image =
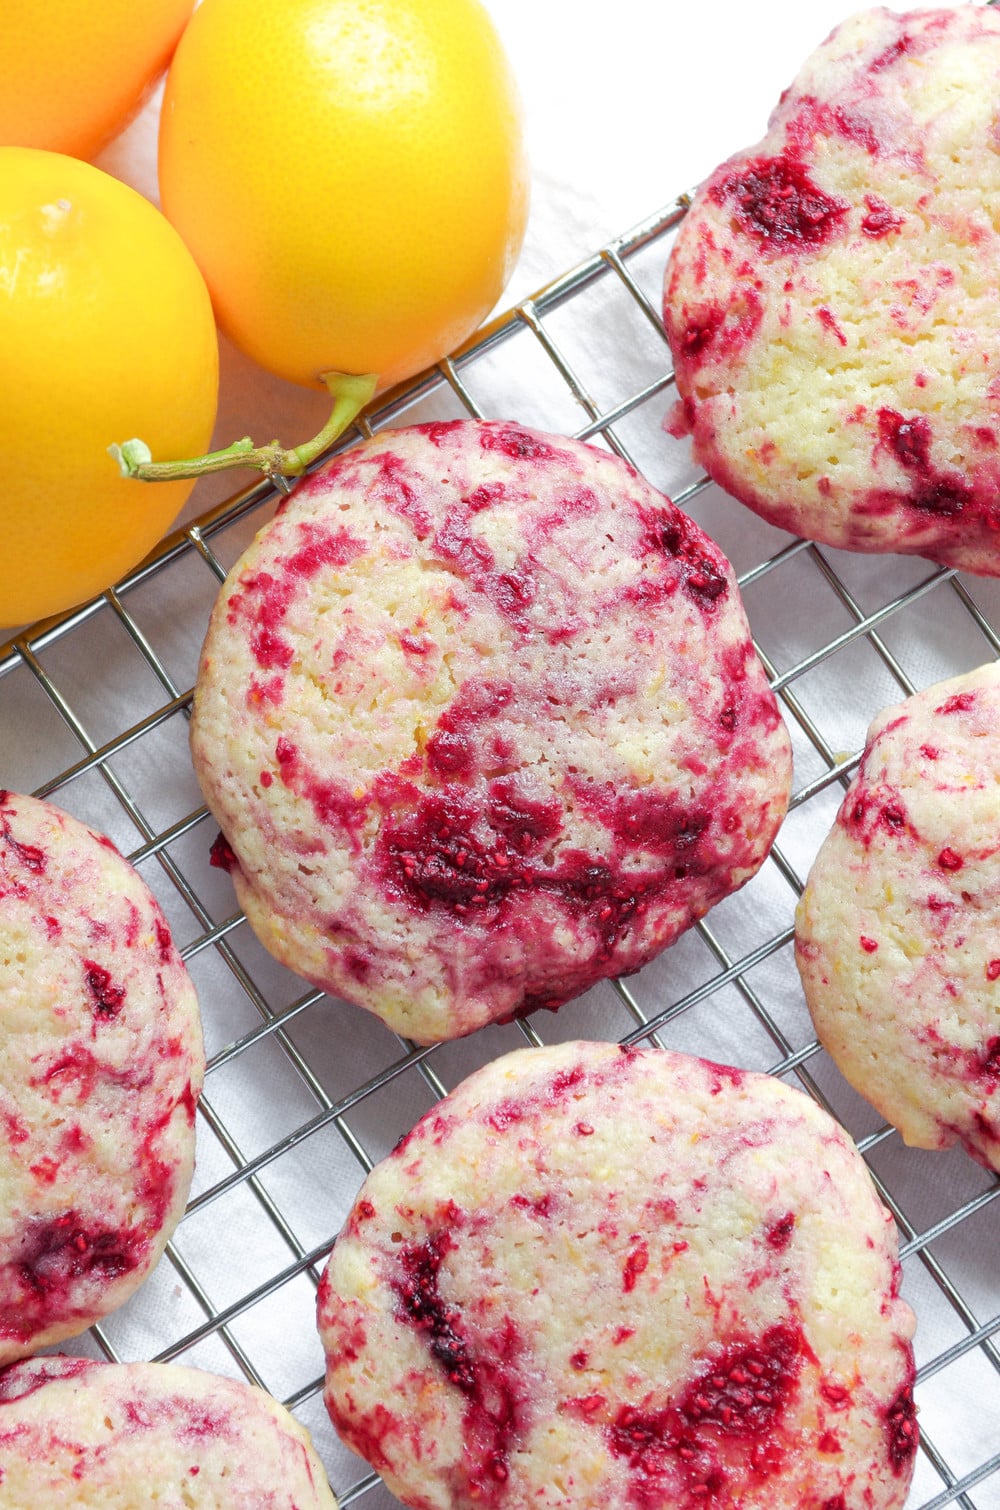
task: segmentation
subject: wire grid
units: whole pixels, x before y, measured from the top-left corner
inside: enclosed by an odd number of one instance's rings
[[[426,1109],[475,1066],[515,1046],[586,1037],[661,1044],[784,1076],[812,1094],[852,1132],[899,1227],[905,1292],[918,1314],[916,1394],[923,1436],[910,1507],[1000,1507],[1000,1329],[993,1265],[1000,1182],[962,1154],[910,1151],[844,1083],[817,1044],[803,1006],[791,949],[795,899],[857,761],[869,718],[919,687],[994,657],[1000,648],[1000,583],[964,578],[915,558],[857,558],[792,539],[749,515],[694,470],[686,447],[662,430],[674,380],[658,311],[663,265],[689,197],[683,196],[499,320],[458,354],[384,400],[340,446],[387,425],[457,415],[509,417],[602,444],[633,463],[709,529],[736,566],[754,636],[794,741],[796,790],[777,844],[758,876],[635,978],[605,983],[562,1009],[431,1048],[416,1048],[358,1010],[311,990],[264,955],[237,909],[228,877],[207,864],[214,831],[187,761],[187,721],[199,645],[217,585],[278,500],[274,488],[260,482],[175,534],[140,568],[93,603],[0,645],[0,783],[50,799],[111,835],[158,895],[199,990],[210,1058],[198,1125],[198,1164],[191,1201],[160,1265],[136,1297],[71,1347],[92,1357],[175,1360],[243,1377],[268,1389],[310,1428],[341,1504],[396,1505],[381,1483],[334,1437],[321,1402],[322,1359],[313,1319],[316,1286],[334,1237],[367,1170]]]

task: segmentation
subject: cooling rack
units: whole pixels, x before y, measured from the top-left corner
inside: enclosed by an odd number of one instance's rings
[[[200,993],[210,1063],[199,1113],[197,1172],[189,1206],[159,1267],[135,1298],[70,1348],[97,1358],[174,1360],[245,1378],[267,1388],[310,1428],[341,1504],[383,1510],[398,1503],[332,1433],[321,1401],[322,1359],[314,1326],[315,1289],[329,1249],[365,1173],[434,1101],[478,1065],[514,1047],[579,1037],[656,1043],[782,1076],[818,1098],[853,1134],[899,1227],[904,1292],[918,1314],[916,1395],[923,1438],[908,1510],[1000,1508],[1000,1286],[996,1279],[1000,1182],[961,1153],[910,1150],[843,1081],[814,1040],[791,949],[794,904],[877,712],[923,686],[996,657],[1000,643],[1000,582],[966,578],[915,558],[861,557],[817,547],[778,532],[730,500],[695,470],[686,445],[666,435],[662,421],[674,400],[670,362],[658,314],[663,265],[688,200],[683,196],[490,325],[454,357],[384,399],[340,445],[385,426],[464,415],[508,418],[586,439],[624,456],[705,526],[735,563],[756,643],[787,721],[795,752],[794,796],[775,849],[757,877],[634,978],[605,983],[564,1008],[428,1049],[397,1038],[366,1013],[311,990],[261,951],[236,906],[228,876],[208,864],[215,827],[203,807],[187,755],[187,722],[200,642],[219,582],[279,499],[263,481],[228,499],[168,538],[147,562],[93,603],[0,643],[0,784],[50,799],[111,836],[158,895]]]

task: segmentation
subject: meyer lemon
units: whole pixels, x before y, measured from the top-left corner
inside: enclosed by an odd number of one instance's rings
[[[202,0],[181,40],[167,76],[160,123],[159,176],[162,207],[190,248],[208,283],[220,328],[262,367],[300,384],[318,385],[323,372],[376,373],[383,389],[441,358],[474,331],[502,294],[520,249],[527,215],[528,184],[518,92],[498,35],[478,0]]]
[[[123,129],[141,107],[164,72],[193,7],[193,0],[26,0],[3,0],[0,54],[0,144],[37,147],[89,158]]]
[[[101,170],[75,158],[30,148],[0,147],[0,349],[3,353],[0,442],[4,463],[0,565],[0,626],[18,625],[78,604],[120,577],[150,550],[178,514],[193,484],[186,480],[143,489],[122,477],[107,448],[120,435],[141,432],[171,455],[203,451],[211,439],[218,391],[218,345],[209,296],[197,267],[174,228],[148,200]]]

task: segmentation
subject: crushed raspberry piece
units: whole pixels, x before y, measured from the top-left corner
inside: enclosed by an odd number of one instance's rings
[[[904,33],[882,51],[869,65],[870,73],[876,73],[890,67],[908,53],[912,45],[913,39]]]
[[[431,1352],[444,1369],[449,1381],[465,1392],[473,1391],[475,1384],[475,1376],[466,1341],[457,1329],[460,1325],[459,1311],[444,1304],[439,1289],[439,1274],[442,1260],[450,1245],[448,1236],[442,1233],[419,1244],[406,1245],[401,1251],[402,1278],[395,1285],[403,1313],[415,1326],[429,1334]]]
[[[483,426],[480,431],[480,444],[485,451],[498,453],[515,459],[546,460],[553,458],[553,448],[541,437],[535,433],[523,430],[513,424],[493,424]]]
[[[637,1505],[661,1504],[666,1475],[682,1470],[693,1503],[711,1504],[724,1489],[728,1475],[717,1454],[718,1438],[741,1439],[747,1443],[746,1466],[757,1478],[766,1478],[781,1469],[782,1451],[772,1432],[794,1389],[801,1359],[801,1340],[794,1329],[778,1324],[753,1343],[735,1344],[724,1350],[709,1368],[691,1382],[679,1400],[656,1411],[644,1411],[625,1405],[605,1430],[611,1452],[627,1461],[637,1483]]]
[[[475,1463],[470,1470],[470,1498],[481,1499],[490,1484],[505,1483],[509,1476],[507,1458],[511,1441],[516,1434],[519,1409],[512,1382],[501,1366],[513,1358],[518,1344],[508,1322],[495,1341],[496,1357],[485,1351],[474,1353],[466,1335],[459,1309],[446,1303],[440,1292],[440,1267],[452,1241],[447,1233],[437,1233],[418,1243],[403,1245],[400,1251],[401,1274],[395,1283],[401,1314],[420,1330],[428,1334],[431,1353],[444,1370],[448,1380],[466,1399],[467,1429],[476,1442]]]
[[[742,229],[779,250],[795,247],[813,251],[836,232],[849,207],[847,203],[825,194],[810,178],[802,163],[786,155],[752,158],[726,175],[710,190],[717,203],[729,203]]]
[[[121,1010],[124,1003],[126,992],[124,987],[114,983],[109,971],[94,961],[84,960],[85,984],[94,1004],[94,1013],[98,1018],[109,1019],[116,1017]]]
[[[867,211],[861,222],[861,228],[864,234],[872,239],[881,239],[900,229],[905,222],[905,215],[893,210],[886,202],[875,195],[869,194],[864,197]]]
[[[787,1325],[776,1325],[765,1332],[758,1342],[733,1345],[715,1360],[712,1367],[691,1383],[678,1405],[681,1413],[693,1425],[714,1424],[728,1432],[755,1437],[768,1431],[787,1403],[801,1364],[801,1340],[797,1332]]]
[[[939,714],[949,714],[967,711],[975,705],[976,695],[972,691],[953,694],[934,710]]]
[[[889,1459],[894,1473],[898,1476],[907,1468],[918,1447],[919,1435],[916,1418],[916,1410],[911,1386],[907,1385],[901,1390],[887,1411],[886,1419]]]
[[[5,814],[0,811],[0,840],[12,853],[20,864],[34,874],[43,874],[46,868],[47,860],[45,852],[38,846],[21,842],[14,837],[9,820]],[[6,792],[0,792],[0,803],[12,794]]]
[[[640,1277],[648,1267],[649,1259],[648,1249],[644,1241],[636,1239],[633,1247],[627,1255],[623,1269],[623,1291],[628,1294],[634,1290]]]
[[[880,441],[890,449],[903,467],[928,473],[930,468],[930,447],[932,436],[929,419],[921,415],[908,418],[890,408],[880,408],[877,417]]]
[[[782,1251],[788,1247],[795,1227],[795,1216],[793,1212],[789,1211],[768,1227],[765,1236],[768,1246],[777,1251]]]
[[[108,1278],[116,1278],[133,1270],[138,1258],[137,1250],[146,1244],[141,1234],[87,1229],[81,1222],[76,1212],[71,1210],[50,1221],[36,1221],[31,1224],[16,1268],[25,1291],[40,1297],[59,1292],[73,1280],[85,1275],[97,1273]]]
[[[841,346],[847,346],[847,339],[837,322],[831,310],[825,306],[821,306],[816,310],[817,317],[824,328],[836,338]]]
[[[693,522],[677,508],[670,513],[663,513],[649,519],[649,541],[647,549],[660,552],[677,561],[681,568],[683,585],[688,594],[704,608],[710,608],[729,593],[722,557],[714,558],[709,552],[707,540],[697,532]]]

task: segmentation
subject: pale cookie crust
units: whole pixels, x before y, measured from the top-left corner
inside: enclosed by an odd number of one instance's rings
[[[419,1509],[636,1510],[637,1506],[742,1510],[877,1510],[904,1505],[917,1439],[912,1393],[912,1311],[900,1297],[896,1233],[856,1149],[842,1129],[808,1097],[775,1079],[661,1050],[582,1042],[514,1052],[477,1071],[428,1114],[366,1180],[324,1272],[317,1315],[328,1362],[326,1400],[335,1427],[406,1503]]]
[[[109,1364],[77,1358],[45,1357],[14,1365],[0,1375],[0,1510],[52,1510],[59,1505],[81,1510],[138,1510],[155,1505],[166,1510],[336,1510],[336,1502],[306,1429],[263,1390],[187,1366],[149,1363]]]
[[[943,1149],[959,1141],[978,1162],[1000,1170],[1000,809],[1000,666],[996,662],[929,688],[878,715],[868,733],[863,760],[811,869],[797,914],[796,957],[817,1034],[849,1082],[914,1146]]]
[[[386,432],[345,454],[300,486],[231,571],[212,615],[195,692],[191,753],[206,799],[228,842],[221,852],[253,929],[277,958],[320,987],[370,1009],[396,1031],[423,1042],[462,1036],[485,1023],[563,1002],[607,976],[635,971],[761,866],[786,808],[790,774],[789,740],[751,640],[732,568],[704,532],[625,463],[604,450],[499,422],[455,421]]]
[[[152,1270],[184,1209],[193,1169],[195,1111],[205,1069],[197,995],[160,909],[145,883],[108,840],[50,804],[0,790],[0,1324],[0,1364],[81,1332],[126,1300]]]
[[[1000,575],[1000,302],[996,297],[996,270],[1000,263],[1000,11],[974,4],[900,14],[874,8],[845,21],[809,59],[779,102],[762,141],[721,165],[697,192],[667,266],[663,308],[681,399],[668,424],[675,433],[691,432],[696,457],[719,485],[772,523],[807,538],[854,550],[917,553],[973,573]]]

